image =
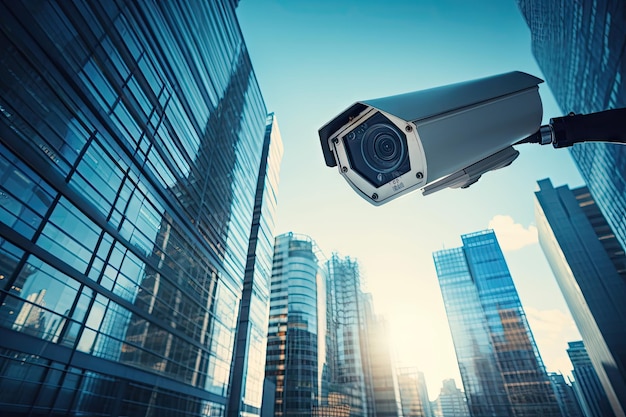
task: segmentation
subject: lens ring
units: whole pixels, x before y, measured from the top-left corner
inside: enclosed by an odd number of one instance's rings
[[[394,126],[387,123],[378,123],[369,127],[364,133],[361,142],[361,150],[363,159],[372,170],[383,173],[388,173],[397,169],[403,162],[405,155],[405,144],[403,139],[398,133]]]

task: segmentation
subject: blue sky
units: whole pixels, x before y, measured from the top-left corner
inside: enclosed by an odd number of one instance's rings
[[[569,373],[571,367],[565,351],[568,341],[580,338],[537,241],[534,223],[534,194],[537,179],[550,178],[555,186],[567,184],[575,188],[583,183],[567,151],[533,145],[519,145],[520,157],[509,167],[485,175],[478,183],[465,190],[445,190],[425,197],[418,191],[376,208],[360,198],[335,170],[325,166],[317,132],[320,127],[354,102],[438,86],[516,70],[543,77],[531,53],[530,34],[514,0],[468,1],[447,0],[427,1],[335,1],[241,0],[238,10],[239,21],[268,110],[276,113],[285,149],[281,170],[276,234],[291,231],[311,236],[327,256],[334,252],[357,259],[378,313],[383,314],[391,324],[394,346],[399,364],[419,367],[425,374],[431,399],[437,397],[443,379],[453,377],[461,387],[457,364],[432,259],[434,250],[461,246],[460,235],[493,227],[499,239],[547,369]],[[544,121],[568,112],[558,108],[545,82],[539,87],[544,107]]]

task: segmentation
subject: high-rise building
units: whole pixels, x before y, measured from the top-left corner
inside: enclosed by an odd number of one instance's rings
[[[626,330],[624,326],[626,319],[626,254],[586,186],[571,190],[566,186],[554,188],[549,180],[541,180],[539,184],[540,189],[536,194],[535,212],[540,243],[583,339],[592,362],[616,414],[623,416],[626,405]]]
[[[427,391],[424,375],[423,373],[414,368],[400,368],[398,371],[398,383],[402,408],[403,417],[433,417],[430,402]]]
[[[473,417],[488,416],[560,416],[560,411],[504,257],[493,230],[486,230],[462,236],[463,247],[437,251],[433,255],[469,409]]]
[[[345,405],[349,407],[351,417],[363,417],[368,415],[366,392],[366,383],[363,365],[362,340],[364,324],[362,318],[362,292],[360,275],[358,263],[349,257],[343,258],[334,253],[326,263],[327,277],[327,361],[328,370],[325,379],[328,383],[328,389],[323,398],[332,398],[335,403],[341,399]]]
[[[313,412],[320,404],[320,397],[322,390],[322,374],[325,367],[325,314],[326,310],[324,257],[310,237],[287,232],[275,238],[271,283],[269,320],[265,377],[273,383],[274,395],[274,406],[270,415],[278,417],[299,416],[311,416]]]
[[[555,2],[535,0],[517,0],[520,9],[530,29],[532,41],[532,50],[550,88],[563,112],[588,113],[614,108],[626,107],[626,58],[624,54],[626,43],[626,3],[621,0],[575,0],[564,2]],[[622,246],[626,248],[626,152],[626,147],[618,144],[598,143],[586,143],[573,146],[570,152],[596,202]]]
[[[425,417],[434,417],[431,403],[428,391],[424,373],[419,371],[417,375],[418,381],[418,387],[419,395],[423,405]]]
[[[364,365],[369,415],[374,415],[378,417],[402,417],[402,407],[396,369],[395,360],[389,341],[389,333],[387,323],[384,317],[375,314],[371,293],[364,293],[362,297],[363,333],[362,340],[363,346],[362,350]]]
[[[553,389],[563,417],[583,417],[582,411],[577,400],[573,387],[567,383],[563,375],[555,372],[549,372],[548,375],[552,383]]]
[[[433,413],[434,417],[469,417],[471,416],[464,393],[457,387],[454,379],[448,379],[443,381],[443,385],[437,398],[433,403]]]
[[[613,417],[617,414],[614,413],[608,398],[586,349],[583,341],[568,342],[567,352],[573,367],[572,374],[574,378],[572,385],[579,404],[585,417]]]
[[[259,174],[275,176],[275,157],[262,162],[267,113],[236,18],[235,1],[177,2],[144,1],[58,2],[44,0],[31,2],[0,2],[0,286],[0,408],[5,415],[153,415],[186,416],[225,415],[231,386],[229,381],[253,218]],[[259,404],[258,372],[250,367],[239,381],[243,405]],[[262,297],[251,301],[251,320],[262,326]],[[258,331],[246,345],[249,355],[259,354]],[[272,204],[264,205],[261,221],[271,223]],[[256,247],[261,269],[267,243]],[[255,237],[266,238],[267,228]]]
[[[243,416],[248,417],[260,415],[264,379],[270,292],[270,284],[272,269],[274,218],[271,214],[275,212],[277,201],[280,163],[283,153],[282,140],[275,115],[271,113],[267,118],[265,137],[257,186],[250,236],[236,338],[235,351],[231,373],[231,389],[228,413],[229,417]]]

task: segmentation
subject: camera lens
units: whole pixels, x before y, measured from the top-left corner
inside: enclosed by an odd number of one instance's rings
[[[361,147],[363,159],[371,169],[383,173],[388,173],[393,171],[399,167],[404,160],[405,147],[403,140],[399,135],[394,127],[386,123],[378,123],[371,126],[364,132]]]
[[[342,138],[350,165],[352,170],[375,187],[379,188],[390,181],[409,172],[411,168],[410,163],[407,137],[403,131],[378,111],[369,118],[355,127]]]

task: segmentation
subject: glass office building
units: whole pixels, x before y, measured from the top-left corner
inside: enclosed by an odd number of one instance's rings
[[[274,391],[272,395],[263,394],[273,399],[274,407],[263,406],[268,416],[283,417],[291,416],[296,417],[311,416],[315,408],[320,405],[320,396],[322,381],[322,372],[325,365],[325,327],[326,319],[325,294],[324,257],[313,240],[308,236],[291,233],[286,233],[275,238],[271,283],[269,322],[267,337],[267,351],[265,377],[272,382],[266,386]]]
[[[589,356],[584,343],[582,340],[578,341],[568,342],[568,347],[567,352],[573,367],[572,374],[574,378],[573,385],[574,391],[585,417],[614,417],[615,415]]]
[[[490,416],[560,416],[559,408],[501,249],[492,229],[462,236],[463,247],[437,251],[433,255],[469,409],[473,417]]]
[[[398,383],[402,409],[402,413],[403,417],[433,417],[425,380],[423,373],[414,368],[407,368],[406,367],[398,369]]]
[[[626,2],[619,0],[576,0],[561,2],[534,0],[517,0],[520,9],[530,29],[532,40],[532,50],[550,88],[563,112],[587,113],[626,107],[626,58],[624,54],[626,46]],[[603,143],[588,143],[574,145],[570,150],[571,154],[600,209],[622,246],[626,249],[626,146]]]
[[[460,389],[456,387],[456,383],[454,379],[444,379],[439,395],[433,403],[433,417],[471,417],[464,394]]]
[[[584,417],[584,416],[576,398],[574,390],[572,386],[566,382],[565,378],[561,373],[549,372],[548,375],[551,381],[561,412],[564,417]]]
[[[362,331],[364,324],[362,318],[362,293],[359,266],[355,260],[333,254],[326,263],[327,277],[327,309],[326,313],[327,321],[327,363],[328,369],[325,379],[329,384],[325,397],[335,399],[340,398],[343,403],[349,407],[350,417],[363,417],[368,415],[366,393],[365,376],[363,366],[363,350]]]
[[[362,293],[361,313],[363,318],[362,339],[363,346],[362,351],[364,369],[365,373],[367,405],[369,415],[374,415],[378,417],[402,417],[402,407],[394,354],[389,343],[390,336],[387,322],[384,317],[375,314],[373,300],[370,293]]]
[[[271,277],[274,236],[274,213],[276,209],[279,178],[279,168],[283,153],[282,140],[275,115],[272,113],[268,115],[259,176],[257,183],[255,202],[250,237],[236,337],[235,353],[231,373],[231,389],[228,413],[229,417],[247,416],[260,416],[264,380]]]
[[[160,415],[177,416],[224,415],[230,388],[229,379],[266,125],[267,114],[235,16],[235,1],[173,2],[119,0],[102,2],[3,1],[0,5],[0,335],[0,408],[6,415]]]
[[[554,188],[548,179],[539,181],[540,190],[536,194],[535,212],[540,243],[583,339],[600,380],[617,415],[622,415],[626,409],[626,330],[626,319],[626,254],[586,186],[571,190],[566,186]]]

